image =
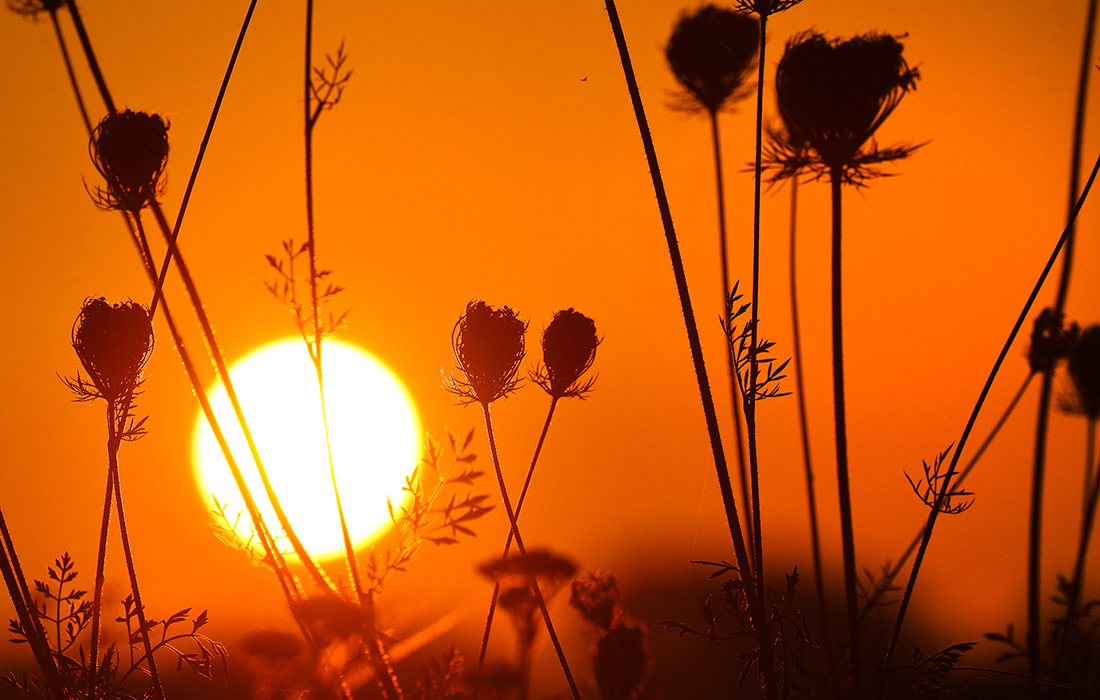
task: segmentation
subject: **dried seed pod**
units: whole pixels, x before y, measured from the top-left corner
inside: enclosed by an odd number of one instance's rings
[[[694,11],[682,14],[674,27],[665,50],[666,59],[676,79],[702,108],[712,114],[717,113],[728,101],[741,99],[751,92],[751,86],[745,84],[755,65],[760,41],[759,21],[748,15],[712,5],[706,5]]]
[[[592,319],[570,308],[557,312],[544,332],[542,340],[543,366],[536,367],[531,373],[531,378],[549,394],[556,398],[571,396],[582,398],[591,388],[594,378],[582,383],[581,379],[593,363],[597,347],[601,341],[597,335],[595,325]]]
[[[168,123],[158,115],[127,110],[109,115],[100,122],[93,133],[91,143],[91,155],[96,168],[107,182],[106,190],[98,187],[94,195],[97,205],[105,209],[118,209],[134,215],[159,197],[163,189],[163,175],[169,148],[167,135]]]
[[[528,325],[507,305],[497,310],[482,301],[471,301],[457,322],[452,333],[452,348],[460,370],[465,376],[464,380],[452,377],[446,387],[458,395],[463,403],[479,402],[486,405],[514,391],[518,386],[516,373],[525,354],[524,335]]]
[[[112,402],[139,386],[141,372],[153,351],[154,339],[152,325],[145,307],[133,302],[126,302],[110,305],[103,298],[87,299],[74,324],[72,335],[72,344],[83,366],[100,397]]]
[[[621,613],[619,602],[621,594],[614,576],[596,570],[576,579],[572,583],[572,591],[569,603],[575,609],[591,624],[603,630],[609,630]]]

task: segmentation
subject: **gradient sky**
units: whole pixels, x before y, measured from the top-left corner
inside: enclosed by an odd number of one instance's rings
[[[600,2],[363,3],[347,0],[317,5],[314,60],[344,43],[355,73],[340,106],[320,119],[315,150],[319,258],[346,285],[350,327],[342,337],[372,350],[401,377],[418,403],[424,428],[435,435],[478,427],[478,451],[489,461],[477,410],[459,408],[440,387],[440,368],[451,369],[450,330],[469,299],[510,305],[529,321],[530,362],[553,311],[570,306],[594,318],[601,335],[594,394],[559,407],[524,518],[526,538],[618,575],[624,590],[659,577],[698,584],[704,573],[688,560],[732,557],[659,215],[606,14]],[[889,177],[845,193],[845,306],[850,445],[858,564],[875,570],[903,548],[926,516],[904,477],[958,438],[991,364],[1065,222],[1072,113],[1086,3],[809,0],[769,22],[765,112],[774,115],[773,71],[787,37],[810,27],[840,37],[871,30],[905,34],[905,56],[923,77],[879,133],[880,143],[929,142]],[[1,14],[0,211],[8,324],[0,352],[3,391],[0,501],[27,573],[40,577],[53,557],[71,551],[90,587],[105,470],[102,406],[73,403],[57,376],[76,373],[70,330],[85,296],[148,301],[148,286],[117,214],[97,212],[85,191],[99,183],[50,23]],[[261,2],[246,40],[187,213],[180,241],[229,358],[295,332],[289,318],[261,283],[270,276],[263,256],[289,237],[304,238],[301,117],[302,7]],[[187,454],[196,405],[166,330],[147,371],[148,436],[122,450],[127,512],[147,604],[161,614],[191,605],[211,608],[212,633],[229,641],[246,628],[288,622],[274,579],[213,538]],[[84,2],[84,19],[118,106],[158,112],[171,121],[166,212],[175,213],[247,3]],[[939,619],[945,644],[1024,622],[1025,556],[1031,448],[1037,392],[1034,387],[970,481],[978,500],[967,514],[940,521],[914,601],[914,615]],[[683,4],[637,0],[620,8],[679,235],[721,419],[728,425],[710,142],[705,119],[669,109],[677,88],[660,51]],[[801,188],[799,264],[811,433],[833,592],[839,592],[839,530],[833,469],[828,296],[828,187],[813,183]],[[477,629],[489,591],[472,570],[503,542],[507,524],[500,508],[478,526],[479,539],[448,551],[426,551],[410,573],[394,581],[383,603],[399,633],[420,619],[456,611],[466,635]],[[768,558],[775,576],[794,565],[811,570],[794,400],[769,400],[760,409],[761,484]],[[1057,415],[1052,430],[1044,586],[1071,564],[1084,449],[1084,420]],[[752,112],[746,103],[722,119],[732,275],[748,284],[751,267]],[[791,336],[786,272],[788,188],[764,195],[761,313],[763,332],[786,358]],[[518,480],[536,439],[548,399],[530,385],[494,409],[507,473]],[[1100,243],[1092,204],[1084,212],[1068,315],[1086,325],[1100,321]],[[1025,342],[1016,343],[975,432],[980,441],[1026,374]],[[94,119],[103,113],[63,12],[62,21]],[[690,614],[701,601],[688,598],[647,621]],[[123,590],[124,563],[116,551],[107,564],[116,591]],[[1085,164],[1100,150],[1100,129],[1086,126]],[[577,623],[565,630],[575,649],[588,648]],[[168,298],[187,319],[174,272]]]

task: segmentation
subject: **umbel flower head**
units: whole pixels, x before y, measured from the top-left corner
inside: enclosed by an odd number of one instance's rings
[[[727,101],[745,97],[752,89],[744,83],[755,65],[760,39],[759,22],[751,16],[712,5],[706,5],[694,11],[682,14],[674,27],[665,50],[666,58],[675,77],[699,106],[712,115],[716,114]]]
[[[531,371],[531,379],[554,398],[571,397],[583,398],[593,385],[595,377],[582,382],[581,379],[593,363],[597,347],[600,343],[593,320],[570,308],[555,313],[554,318],[544,332],[542,340],[543,363]]]
[[[740,11],[747,12],[753,12],[762,17],[767,17],[773,14],[784,11],[795,5],[799,4],[803,0],[735,0],[735,4]]]
[[[1079,329],[1076,321],[1066,327],[1063,314],[1056,313],[1053,307],[1047,307],[1042,310],[1035,319],[1027,353],[1030,370],[1034,373],[1051,371],[1057,362],[1067,358],[1078,337]]]
[[[487,405],[515,390],[519,383],[516,374],[525,354],[524,334],[528,325],[512,309],[506,306],[496,309],[482,301],[471,301],[453,329],[452,348],[460,370],[466,376],[464,380],[451,376],[445,388],[459,396],[460,403],[478,402]]]
[[[1091,420],[1100,419],[1100,325],[1094,325],[1085,329],[1077,339],[1069,353],[1068,369],[1074,390],[1074,398],[1070,401],[1073,412],[1082,413]]]
[[[72,329],[72,344],[82,365],[89,376],[94,391],[79,379],[68,382],[81,398],[103,398],[112,402],[139,386],[142,371],[153,350],[154,336],[151,322],[145,307],[132,301],[110,305],[102,298],[86,299]]]
[[[820,33],[811,31],[797,35],[789,41],[778,67],[776,81],[778,109],[791,143],[809,145],[812,166],[819,175],[837,173],[847,182],[858,184],[864,178],[880,174],[874,165],[906,157],[917,147],[904,145],[880,150],[872,140],[877,130],[895,109],[904,95],[915,87],[920,75],[918,69],[910,67],[902,55],[903,47],[897,36],[870,32],[845,40],[830,40]]]
[[[118,209],[135,215],[161,195],[163,190],[163,175],[169,148],[167,135],[168,123],[159,115],[127,110],[106,116],[93,131],[91,142],[91,155],[96,168],[106,181],[107,189],[97,188],[93,196],[98,206],[104,209]]]

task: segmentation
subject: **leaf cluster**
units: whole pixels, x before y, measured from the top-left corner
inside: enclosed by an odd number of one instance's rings
[[[932,464],[922,460],[924,476],[915,481],[907,472],[905,475],[914,492],[931,509],[938,509],[940,513],[952,515],[961,513],[969,509],[974,503],[973,492],[967,491],[956,485],[950,485],[950,492],[944,493],[944,489],[947,484],[947,473],[942,471],[944,461],[953,447],[953,443],[935,458]],[[953,499],[965,499],[960,502],[953,502]]]
[[[344,42],[340,43],[335,56],[331,54],[326,55],[327,67],[321,67],[313,66],[309,87],[310,113],[308,127],[311,131],[323,111],[331,110],[338,104],[354,71],[346,65],[348,57],[344,52]]]
[[[747,409],[749,403],[769,398],[787,396],[790,392],[781,391],[780,381],[786,378],[785,370],[790,362],[789,358],[776,364],[777,358],[768,355],[776,343],[767,340],[756,334],[756,342],[753,346],[753,321],[749,320],[741,327],[737,322],[752,305],[748,303],[740,303],[744,295],[738,292],[739,280],[734,285],[727,298],[722,327],[728,341],[728,350],[734,357],[739,388]],[[755,361],[755,395],[750,398],[748,393],[752,385],[753,357]],[[762,368],[765,376],[760,377]]]
[[[391,520],[398,529],[398,544],[380,553],[372,548],[367,569],[368,586],[374,595],[380,593],[385,582],[392,573],[404,570],[414,560],[424,542],[440,545],[457,544],[461,536],[477,536],[469,524],[490,511],[492,506],[483,505],[490,497],[486,494],[473,494],[473,487],[476,480],[484,474],[473,465],[478,455],[470,450],[474,432],[472,428],[460,442],[453,431],[447,430],[451,458],[446,465],[439,442],[428,436],[425,457],[407,478],[402,491],[408,494],[409,503],[397,506],[387,497],[387,504]]]
[[[308,285],[307,290],[317,286],[318,307],[328,304],[348,287],[329,281],[333,271],[325,269],[318,270],[315,275],[299,276],[295,269],[298,259],[309,252],[310,242],[295,244],[293,237],[282,242],[282,258],[266,253],[265,258],[278,277],[275,281],[265,282],[265,286],[272,295],[281,302],[294,319],[295,324],[307,346],[312,360],[316,358],[315,342],[318,328],[322,341],[332,338],[346,327],[347,310],[337,313],[329,309],[327,318],[317,319],[313,314],[311,298],[300,296],[298,284],[303,283]]]
[[[208,622],[207,611],[192,617],[190,608],[183,609],[163,620],[148,619],[143,629],[138,622],[138,610],[131,594],[122,601],[123,613],[115,620],[125,626],[129,657],[125,667],[115,644],[111,644],[95,666],[94,677],[89,657],[80,639],[91,621],[92,601],[86,599],[87,592],[74,586],[78,574],[71,556],[66,552],[47,569],[47,581],[35,580],[35,590],[44,597],[33,609],[51,643],[50,652],[58,667],[64,686],[73,690],[94,688],[93,697],[132,700],[149,696],[149,690],[133,694],[129,687],[135,673],[148,674],[148,660],[143,643],[143,631],[147,629],[154,640],[153,653],[163,651],[175,655],[177,671],[185,666],[200,678],[212,679],[218,662],[226,670],[227,654],[225,646],[199,632]],[[3,680],[24,694],[34,697],[49,697],[53,695],[43,681],[26,671],[18,678],[10,671]],[[28,642],[26,632],[17,620],[9,620],[10,641],[17,644]]]
[[[424,679],[417,682],[416,687],[419,700],[456,700],[468,696],[467,689],[461,678],[464,671],[464,659],[455,648],[451,647],[439,658],[431,658],[429,665],[424,667]]]

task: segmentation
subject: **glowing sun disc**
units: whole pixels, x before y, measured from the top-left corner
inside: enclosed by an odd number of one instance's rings
[[[230,375],[262,461],[291,526],[312,556],[320,558],[343,555],[344,547],[329,468],[316,375],[301,338],[275,342],[255,350],[230,368]],[[416,409],[405,388],[383,363],[355,345],[329,340],[323,346],[325,397],[334,469],[352,542],[359,545],[375,537],[391,522],[386,501],[388,495],[396,509],[404,499],[404,477],[416,466],[419,454],[420,430]],[[196,483],[212,508],[214,498],[225,507],[230,526],[240,513],[234,530],[242,541],[249,541],[252,524],[221,450],[200,410],[193,430],[192,457]],[[269,528],[276,533],[281,531],[223,387],[219,384],[208,393],[213,410]]]

